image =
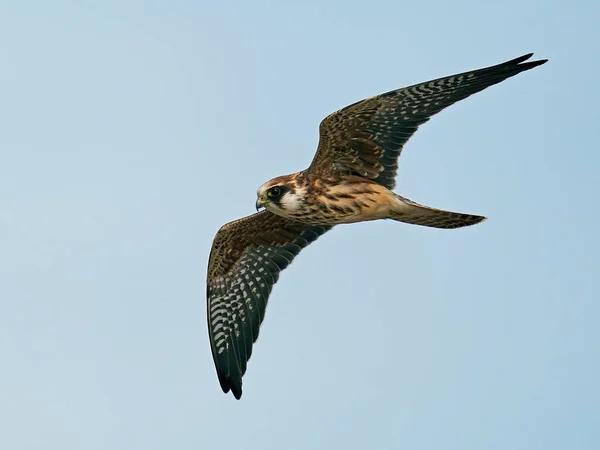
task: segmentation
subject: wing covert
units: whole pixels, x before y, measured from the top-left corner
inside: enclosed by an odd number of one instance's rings
[[[230,390],[238,400],[242,393],[242,377],[246,370],[247,363],[252,353],[252,346],[259,334],[259,328],[264,318],[267,302],[273,286],[277,282],[280,272],[286,268],[301,250],[332,227],[311,226],[288,220],[266,211],[258,213],[224,225],[216,234],[210,255],[207,278],[207,317],[211,349],[220,384],[225,394]]]

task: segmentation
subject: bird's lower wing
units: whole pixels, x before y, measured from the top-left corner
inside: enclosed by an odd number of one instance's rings
[[[225,393],[231,391],[238,400],[242,394],[242,378],[252,351],[252,345],[256,341],[273,285],[277,282],[280,272],[286,268],[301,250],[331,228],[322,226],[309,226],[284,219],[267,211],[263,211],[225,225],[218,232],[214,239],[209,260],[207,279],[207,318],[211,349],[220,384]]]

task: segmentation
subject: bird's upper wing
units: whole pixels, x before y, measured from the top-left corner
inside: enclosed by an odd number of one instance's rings
[[[445,77],[392,91],[366,99],[348,106],[326,117],[320,124],[320,137],[318,149],[309,169],[311,173],[319,175],[346,174],[357,174],[372,179],[390,189],[394,188],[397,169],[397,160],[404,145],[417,129],[432,116],[450,105],[501,81],[547,62],[543,60],[523,63],[533,55],[529,54],[495,66]]]
[[[213,357],[221,386],[224,392],[231,390],[234,396],[239,399],[242,392],[242,376],[252,352],[252,346],[259,334],[259,327],[264,317],[267,301],[273,286],[277,282],[280,272],[286,268],[301,250],[332,227],[310,226],[290,221],[267,211],[263,211],[224,225],[217,233],[214,239],[209,260],[207,279],[207,316],[210,341]]]

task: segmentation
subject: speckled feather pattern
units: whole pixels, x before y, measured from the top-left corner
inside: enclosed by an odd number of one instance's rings
[[[265,211],[224,225],[216,235],[209,260],[207,283],[207,318],[212,351],[221,385],[225,393],[231,389],[236,398],[241,397],[241,378],[246,370],[246,364],[252,353],[252,345],[258,337],[260,324],[263,320],[269,295],[281,272],[289,265],[300,250],[331,228],[323,226],[310,226],[290,221]]]

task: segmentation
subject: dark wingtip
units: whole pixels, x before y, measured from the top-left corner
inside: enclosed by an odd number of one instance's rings
[[[529,53],[522,56],[506,62],[506,63],[501,64],[507,66],[512,66],[517,65],[522,71],[531,69],[547,62],[547,59],[532,61],[525,63],[523,63],[533,56],[533,53]]]
[[[239,401],[242,395],[242,390],[241,385],[237,386],[232,385],[231,387],[231,391],[234,396]]]
[[[231,391],[234,397],[238,400],[242,397],[242,387],[241,378],[238,383],[237,383],[229,377],[219,375],[219,382],[223,392],[226,394]]]
[[[528,53],[512,60],[506,62],[505,64],[509,64],[511,65],[518,64],[525,61],[529,59],[533,56],[533,53]]]

